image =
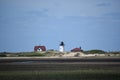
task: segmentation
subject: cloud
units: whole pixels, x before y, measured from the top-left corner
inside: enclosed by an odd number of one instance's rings
[[[114,0],[115,4],[114,4],[112,0],[108,1],[104,0],[96,1],[98,0],[68,0],[70,1],[66,0],[19,0],[21,1],[17,0],[10,0],[12,1],[7,0],[6,2],[4,1],[3,7],[7,8],[5,9],[10,9],[12,8],[11,12],[13,10],[17,10],[23,12],[28,12],[28,14],[39,16],[47,16],[52,17],[63,18],[67,16],[80,16],[87,17],[91,16],[94,17],[98,16],[97,17],[114,10],[115,11],[119,9],[115,7],[117,3],[117,1],[115,2]],[[111,6],[112,4],[112,8]]]
[[[99,1],[99,2],[95,0],[89,1],[91,0],[83,0],[85,1],[81,0],[73,0],[65,1],[67,0],[63,1],[64,0],[58,1],[56,1],[52,0],[54,1],[50,4],[53,4],[49,6],[48,11],[48,16],[53,16],[61,18],[63,18],[67,16],[76,16],[91,17],[89,16],[94,17],[99,17],[106,13],[114,11],[118,11],[118,5],[115,4],[118,2],[114,3],[112,1],[108,2],[110,1]]]
[[[48,16],[47,15],[48,10],[46,9],[40,9],[42,10],[37,10],[27,11],[26,15],[27,14],[32,16],[36,16],[39,17],[37,16],[42,17]]]
[[[112,12],[114,13],[108,13],[104,15],[106,16],[117,17],[119,17],[120,19],[120,13],[116,13]]]
[[[100,4],[96,4],[96,6],[101,7],[110,6],[110,4],[108,3],[98,3]]]

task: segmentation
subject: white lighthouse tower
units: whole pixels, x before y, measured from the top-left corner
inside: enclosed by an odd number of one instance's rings
[[[64,52],[64,47],[65,45],[63,41],[62,41],[59,46],[59,50],[60,52]]]

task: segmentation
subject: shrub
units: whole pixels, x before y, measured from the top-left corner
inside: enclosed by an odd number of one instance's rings
[[[102,50],[100,50],[94,49],[96,50],[92,50],[84,51],[84,53],[89,54],[97,54],[95,53],[102,54],[106,52]]]

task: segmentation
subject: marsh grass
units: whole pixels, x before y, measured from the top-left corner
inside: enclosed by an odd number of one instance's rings
[[[47,71],[43,72],[37,71],[6,71],[0,72],[0,80],[120,80],[120,75],[119,71],[117,72],[118,71],[108,70],[80,70],[78,71],[50,71],[52,72]]]

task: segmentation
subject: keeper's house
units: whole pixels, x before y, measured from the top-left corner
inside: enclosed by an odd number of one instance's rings
[[[75,48],[70,51],[72,52],[82,52],[84,51],[80,48],[82,47],[78,48]]]
[[[44,46],[34,46],[34,52],[46,51],[46,47]]]

